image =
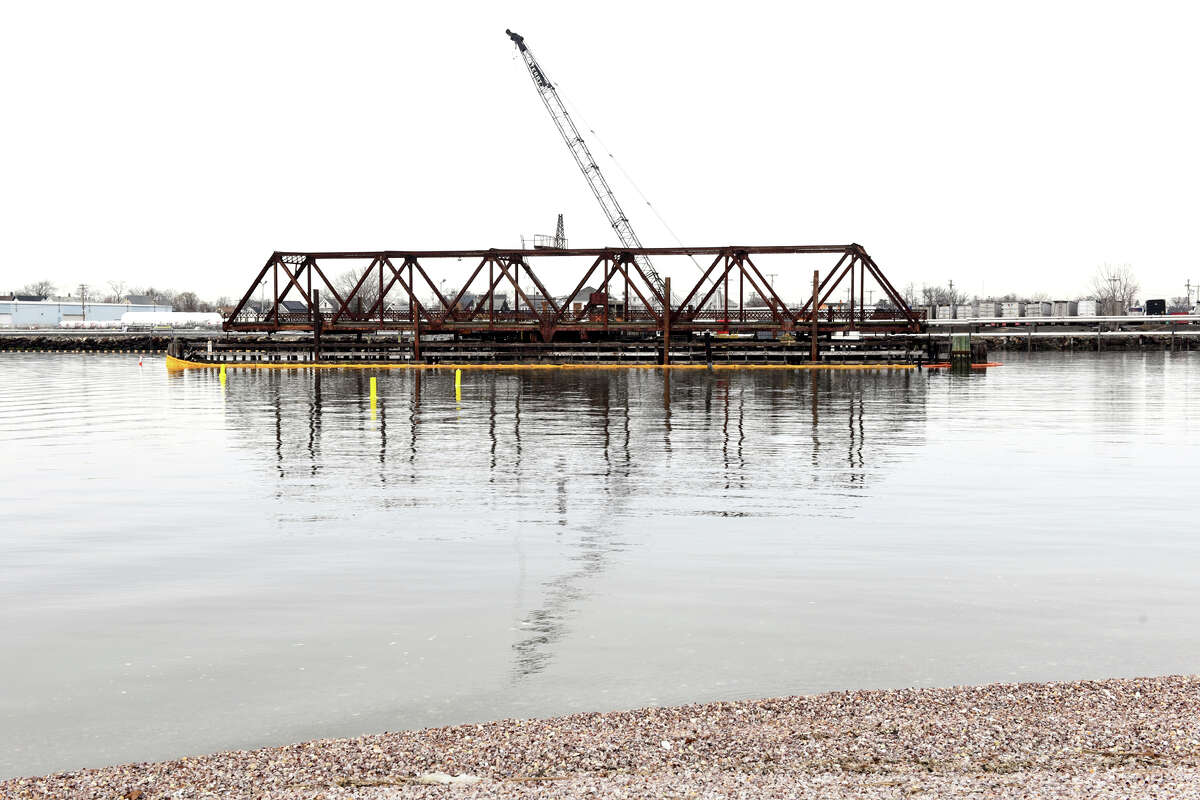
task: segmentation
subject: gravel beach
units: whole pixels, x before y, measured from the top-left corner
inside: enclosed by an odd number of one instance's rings
[[[1200,797],[1200,676],[1169,677],[1038,684],[1001,684],[967,688],[838,692],[819,695],[575,715],[547,720],[517,720],[392,733],[89,770],[0,782],[1,798],[124,798],[131,800],[170,798],[335,798],[616,797],[639,798],[806,797],[904,798],[913,797]]]

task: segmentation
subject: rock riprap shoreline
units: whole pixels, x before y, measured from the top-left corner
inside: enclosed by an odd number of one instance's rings
[[[575,715],[545,720],[514,720],[375,735],[111,767],[0,782],[1,798],[104,798],[138,800],[169,798],[333,798],[615,797],[638,798],[805,797],[905,798],[956,797],[1200,797],[1200,679],[1197,675],[1059,683],[1000,684],[966,688],[836,692],[819,695]]]

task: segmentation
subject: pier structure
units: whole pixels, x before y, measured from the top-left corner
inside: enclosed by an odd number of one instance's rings
[[[412,358],[420,360],[423,340],[485,343],[502,346],[511,357],[550,345],[656,342],[662,357],[702,336],[709,344],[716,337],[813,346],[799,348],[818,358],[817,339],[868,331],[875,334],[915,334],[924,331],[924,314],[911,308],[861,244],[822,246],[735,246],[656,248],[563,248],[418,251],[275,252],[268,258],[223,326],[227,332],[311,334],[314,359],[321,359],[322,341],[341,335],[395,333],[412,343]],[[683,281],[677,269],[675,290],[645,272],[641,262],[645,256],[688,258],[686,270],[700,272],[694,283]],[[792,269],[792,284],[807,287],[810,263],[801,263],[800,257],[822,258],[812,271],[812,295],[788,303],[767,278]],[[565,295],[547,289],[547,275],[555,286],[573,285]],[[777,259],[766,269],[759,263],[764,259]]]

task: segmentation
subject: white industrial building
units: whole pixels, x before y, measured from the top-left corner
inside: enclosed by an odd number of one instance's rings
[[[100,303],[72,301],[11,299],[0,301],[0,328],[57,328],[64,322],[119,322],[123,314],[130,312],[169,312],[173,310],[171,305],[147,303]]]

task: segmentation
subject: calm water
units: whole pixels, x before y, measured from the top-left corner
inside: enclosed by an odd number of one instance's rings
[[[0,354],[0,776],[473,720],[854,688],[1195,672],[1200,661],[1200,581],[1195,462],[1200,436],[1200,353],[1006,356],[1007,366],[968,377],[908,372],[676,372],[667,386],[658,371],[512,371],[464,373],[461,403],[454,400],[453,373],[380,372],[378,410],[371,413],[366,371],[232,373],[226,387],[205,371],[168,376],[157,358]]]

